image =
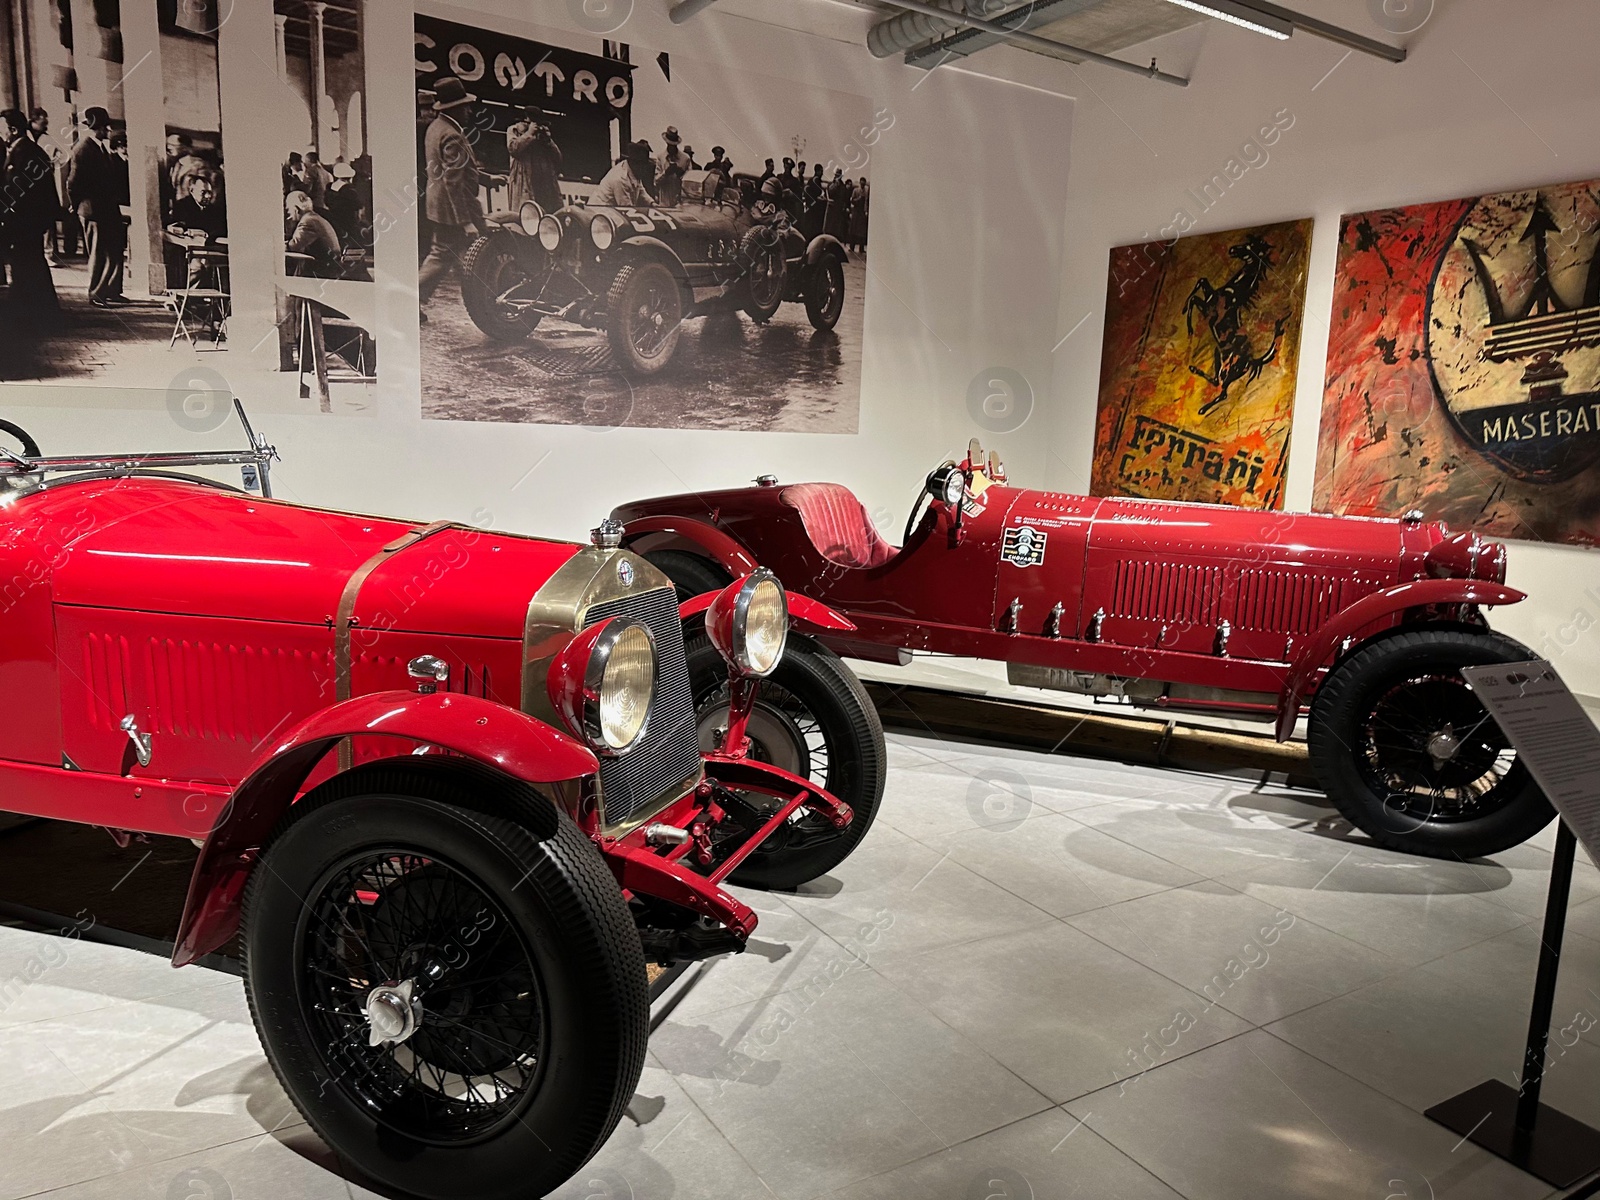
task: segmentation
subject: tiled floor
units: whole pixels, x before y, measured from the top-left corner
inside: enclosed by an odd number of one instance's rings
[[[1517,1072],[1549,862],[1550,833],[1491,862],[1442,864],[1377,851],[1304,796],[1233,780],[894,737],[889,792],[877,828],[853,859],[797,896],[748,895],[763,917],[750,953],[710,963],[657,1031],[633,1110],[598,1157],[558,1195],[565,1200],[870,1200],[1055,1200],[1367,1198],[1533,1200],[1552,1191],[1423,1118],[1422,1109],[1480,1080]],[[237,1200],[363,1196],[289,1106],[260,1055],[237,980],[106,947],[0,929],[0,1197]],[[1560,1050],[1547,1076],[1546,1098],[1576,1116],[1600,1125],[1600,873],[1581,862],[1555,1020]]]

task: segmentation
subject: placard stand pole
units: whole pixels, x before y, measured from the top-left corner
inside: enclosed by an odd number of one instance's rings
[[[1558,825],[1520,1089],[1516,1090],[1497,1079],[1486,1081],[1425,1111],[1426,1116],[1557,1188],[1568,1188],[1600,1170],[1600,1131],[1540,1102],[1577,839],[1564,819]]]

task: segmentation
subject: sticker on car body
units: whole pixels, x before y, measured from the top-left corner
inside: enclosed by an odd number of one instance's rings
[[[1020,568],[1042,565],[1044,560],[1048,535],[1045,531],[1026,526],[1018,526],[1006,530],[1003,537],[1001,560]]]

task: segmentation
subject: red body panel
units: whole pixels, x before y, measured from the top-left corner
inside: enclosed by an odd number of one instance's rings
[[[238,927],[240,897],[262,843],[296,797],[338,769],[332,749],[348,739],[354,760],[419,753],[459,756],[541,789],[593,838],[627,888],[682,903],[747,938],[756,915],[717,886],[777,825],[725,853],[709,877],[646,843],[643,827],[612,841],[599,825],[599,763],[587,746],[521,711],[525,624],[531,599],[581,548],[571,544],[306,508],[176,479],[136,475],[117,479],[63,479],[31,493],[0,492],[0,684],[13,701],[0,728],[0,808],[152,834],[204,838],[173,958],[180,966],[224,944]],[[776,823],[804,804],[848,823],[848,808],[774,768],[718,757],[714,771],[783,800]],[[722,819],[709,780],[660,815],[688,824]],[[420,655],[436,655],[451,667],[443,692],[409,677],[406,664]],[[797,610],[819,629],[849,629],[847,622],[821,605],[797,599]]]
[[[612,512],[626,524],[628,543],[643,551],[671,548],[725,558],[727,537],[793,587],[841,611],[859,631],[830,643],[843,654],[877,647],[983,658],[1196,688],[1271,694],[1297,712],[1346,635],[1369,636],[1401,622],[1422,607],[1514,603],[1522,594],[1484,586],[1484,580],[1442,579],[1425,601],[1395,591],[1388,602],[1351,609],[1366,597],[1440,572],[1428,554],[1449,536],[1442,526],[1420,522],[1250,511],[1224,506],[1079,496],[994,485],[968,497],[958,526],[946,504],[935,500],[897,556],[882,566],[860,570],[830,562],[812,542],[781,485],[640,500]],[[1263,703],[1242,698],[1212,703],[1219,711],[1256,711]],[[1353,629],[1339,615],[1353,610],[1365,615]],[[1330,641],[1315,636],[1332,627],[1342,631]],[[1037,556],[1016,552],[1021,537]],[[1303,649],[1314,642],[1321,649],[1309,659]],[[709,532],[697,539],[694,521]]]

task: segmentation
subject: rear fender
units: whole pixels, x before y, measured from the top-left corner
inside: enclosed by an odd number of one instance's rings
[[[623,531],[623,545],[642,553],[659,549],[678,549],[699,553],[715,562],[735,578],[742,578],[757,569],[760,565],[745,547],[726,533],[705,521],[679,515],[660,515],[640,518],[626,524]]]
[[[808,597],[786,590],[785,594],[792,625],[809,632],[852,631],[857,627],[842,614],[828,606]],[[704,612],[722,591],[718,590],[702,594],[683,602],[679,608],[680,619],[685,620]]]
[[[1302,701],[1318,671],[1332,658],[1341,642],[1368,626],[1411,609],[1444,606],[1494,606],[1517,603],[1525,598],[1525,593],[1488,581],[1452,578],[1412,581],[1372,593],[1337,613],[1302,647],[1291,667],[1279,697],[1276,731],[1278,741],[1286,741],[1292,735]]]
[[[260,849],[324,755],[347,736],[397,736],[453,752],[514,780],[536,785],[581,779],[599,771],[594,754],[574,739],[512,708],[476,697],[450,694],[421,695],[400,690],[364,695],[317,712],[260,755],[242,783],[234,791],[201,850],[194,869],[173,956],[174,966],[183,966],[222,946],[238,931],[241,896]]]

